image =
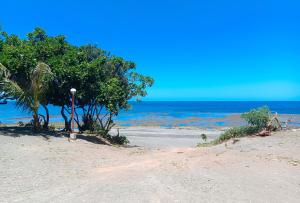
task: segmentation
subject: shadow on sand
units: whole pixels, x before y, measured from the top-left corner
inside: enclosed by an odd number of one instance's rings
[[[69,138],[69,133],[65,132],[57,131],[47,131],[33,132],[31,127],[21,127],[11,126],[9,127],[0,127],[0,136],[9,136],[13,137],[30,136],[41,136],[47,140],[48,140],[52,137],[58,137],[63,138],[61,137]],[[85,140],[86,141],[96,144],[110,145],[108,142],[98,137],[92,135],[78,134],[77,137],[77,139]]]

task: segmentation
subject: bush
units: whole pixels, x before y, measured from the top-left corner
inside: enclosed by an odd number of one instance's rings
[[[111,135],[107,133],[108,134],[98,134],[102,137],[108,140],[111,144],[124,145],[128,144],[129,142],[129,141],[126,136],[120,136],[119,134],[114,136]]]
[[[109,134],[109,139],[108,139],[111,143],[120,145],[124,145],[129,143],[129,141],[126,136],[119,136],[121,135],[111,136]]]
[[[223,133],[220,137],[213,141],[213,144],[218,144],[230,139],[234,138],[243,137],[254,134],[260,131],[261,130],[257,127],[253,126],[242,126],[238,127],[234,127],[227,130]]]
[[[80,128],[81,131],[88,131],[93,132],[98,130],[102,127],[97,123],[96,119],[95,121],[91,115],[85,115],[81,117],[83,118],[82,119],[83,123],[81,127]]]
[[[248,112],[242,114],[241,117],[242,118],[247,122],[248,126],[233,127],[225,131],[220,137],[215,140],[211,142],[206,144],[206,145],[210,145],[219,144],[227,140],[234,138],[243,137],[257,133],[264,129],[268,128],[268,124],[271,120],[272,115],[268,107],[264,106],[256,109],[253,109]]]
[[[205,141],[205,143],[207,139],[207,135],[205,134],[201,134],[201,139]]]
[[[125,145],[129,143],[129,141],[126,136],[120,136],[119,131],[118,129],[118,134],[113,136],[109,134],[110,133],[106,131],[101,129],[98,129],[97,132],[98,135],[108,140],[110,143],[120,145]]]
[[[56,128],[55,125],[54,126],[53,124],[49,126],[49,130],[51,131],[55,131]]]
[[[253,109],[250,111],[242,114],[241,117],[242,118],[251,126],[254,126],[260,128],[258,129],[262,129],[267,128],[268,123],[270,120],[272,115],[268,107],[266,106],[262,107],[256,109]]]
[[[19,128],[20,127],[24,127],[25,126],[24,122],[20,121],[18,123]]]
[[[25,127],[33,127],[33,124],[31,120],[30,122],[25,124]]]

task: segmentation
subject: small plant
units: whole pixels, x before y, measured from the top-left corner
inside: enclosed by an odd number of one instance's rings
[[[32,119],[30,122],[25,124],[25,127],[33,127]]]
[[[53,124],[49,126],[49,130],[51,131],[55,131],[56,128],[55,125],[54,126]]]
[[[207,135],[205,134],[201,134],[201,138],[205,143],[207,140]]]
[[[19,128],[20,127],[24,127],[25,126],[24,122],[20,121],[18,123]]]

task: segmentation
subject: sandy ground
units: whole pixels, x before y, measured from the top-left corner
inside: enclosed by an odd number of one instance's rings
[[[234,144],[230,141],[225,144],[206,148],[189,147],[196,139],[195,131],[181,130],[129,129],[125,130],[134,144],[142,143],[145,147],[132,147],[126,148],[95,144],[89,141],[80,139],[70,143],[66,137],[51,137],[47,139],[41,136],[20,136],[16,133],[0,132],[0,202],[299,202],[300,196],[300,131],[291,131],[276,133],[269,137],[242,138]],[[191,139],[180,146],[175,139]],[[167,145],[156,144],[162,142],[169,142]],[[176,133],[174,138],[174,132],[180,132],[181,136]],[[158,136],[161,131],[163,136]],[[190,138],[185,138],[184,133]],[[171,143],[175,143],[173,148]]]
[[[120,135],[126,136],[130,141],[130,146],[139,146],[148,149],[175,148],[173,147],[195,147],[199,143],[205,142],[201,138],[201,134],[205,134],[207,137],[207,142],[215,139],[223,132],[219,130],[210,129],[212,130],[207,130],[196,128],[170,128],[148,127],[129,127],[127,128],[120,128],[119,131]],[[117,134],[117,130],[113,129],[111,133],[113,135]]]

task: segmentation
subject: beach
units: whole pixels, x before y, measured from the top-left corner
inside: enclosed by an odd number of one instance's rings
[[[0,24],[0,203],[46,203],[117,202],[124,203],[223,202],[300,203],[300,27],[300,1],[200,1],[10,1],[1,1]]]
[[[96,143],[82,137],[71,143],[67,137],[26,134],[0,130],[0,202],[221,202],[225,201],[230,202],[297,202],[300,198],[300,131],[296,129],[277,132],[268,137],[247,137],[210,147],[195,147],[201,140],[197,134],[206,133],[211,140],[219,131],[204,131],[200,129],[169,129],[132,127],[120,129],[120,133],[126,134],[131,142],[129,146],[123,147],[112,146]]]

